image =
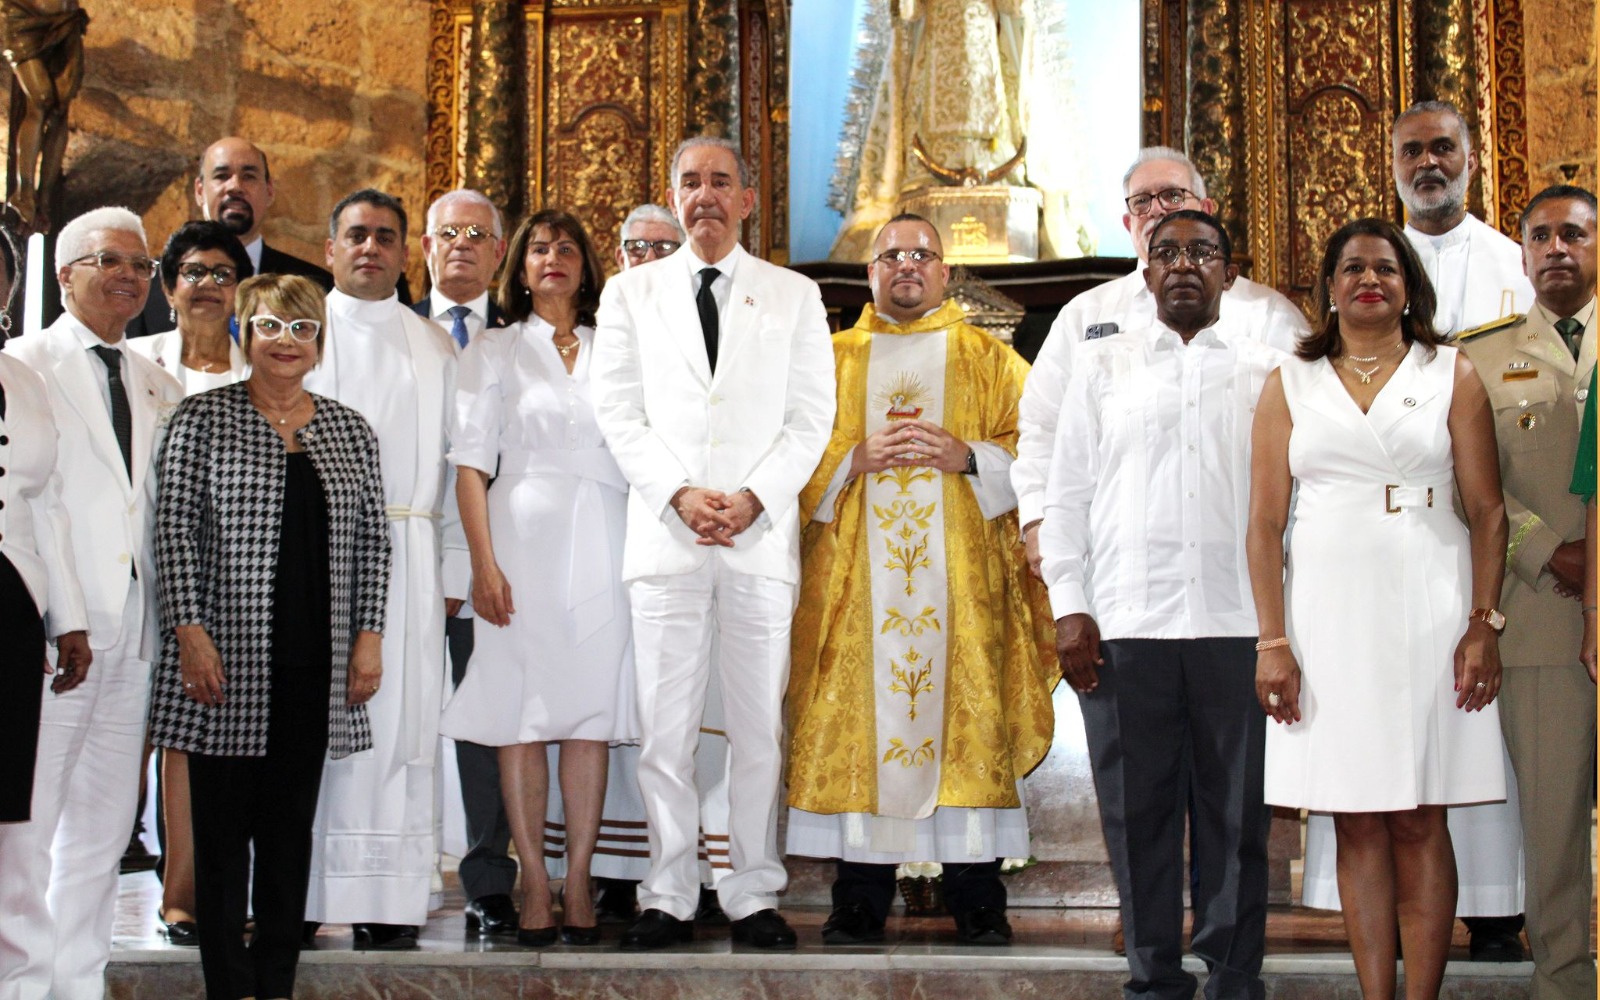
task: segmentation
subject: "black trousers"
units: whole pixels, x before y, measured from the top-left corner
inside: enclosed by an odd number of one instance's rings
[[[320,745],[271,748],[265,757],[221,757],[193,753],[189,757],[192,822],[195,846],[196,919],[208,1000],[237,1000],[244,997],[288,997],[292,995],[305,910],[312,846],[312,829],[323,770],[326,733]],[[254,847],[253,899],[256,930],[248,947],[243,938],[250,892],[252,843]]]
[[[459,876],[466,899],[473,900],[491,895],[512,893],[518,872],[517,861],[509,856],[511,835],[502,797],[497,748],[457,740],[455,750],[465,818],[467,850],[459,864]],[[451,617],[446,620],[447,645],[451,661],[453,685],[459,686],[465,676],[474,646],[474,618]]]
[[[968,864],[944,864],[941,884],[946,907],[958,919],[975,909],[986,907],[1004,911],[1007,902],[1006,891],[1000,876],[1000,859]],[[896,890],[895,865],[851,862],[838,859],[836,863],[836,879],[831,890],[834,908],[851,903],[859,903],[866,906],[881,923],[889,916]]]
[[[36,759],[43,684],[46,637],[41,615],[20,575],[7,557],[0,553],[0,822],[19,822],[29,820]]]
[[[1254,637],[1172,640],[1115,640],[1103,642],[1099,687],[1079,696],[1106,842],[1118,888],[1130,976],[1123,995],[1189,1000],[1197,981],[1182,968],[1184,817],[1192,816],[1195,857],[1191,949],[1211,969],[1204,994],[1212,1000],[1260,1000],[1267,899],[1267,845],[1271,811],[1262,800],[1265,720],[1254,693]]]

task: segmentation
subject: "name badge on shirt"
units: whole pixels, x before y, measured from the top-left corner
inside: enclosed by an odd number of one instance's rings
[[[1103,322],[1089,325],[1085,331],[1085,340],[1096,340],[1108,336],[1114,335],[1120,332],[1118,324],[1114,322]]]

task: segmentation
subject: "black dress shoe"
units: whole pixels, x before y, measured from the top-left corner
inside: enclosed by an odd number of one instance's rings
[[[1469,955],[1472,962],[1484,962],[1515,963],[1525,961],[1526,956],[1519,935],[1502,929],[1490,929],[1482,930],[1474,929],[1469,938]]]
[[[792,950],[797,944],[796,934],[776,909],[768,908],[731,922],[731,936],[734,943],[746,944],[756,948]]]
[[[161,919],[160,923],[162,932],[169,944],[176,946],[189,947],[198,947],[199,943],[196,924],[191,920],[169,922]]]
[[[658,909],[651,908],[645,910],[624,932],[620,940],[620,949],[626,951],[641,951],[661,949],[676,944],[687,943],[693,940],[693,922],[681,920]]]
[[[304,921],[302,926],[301,945],[301,950],[318,950],[317,935],[322,923],[314,921]]]
[[[563,925],[560,932],[561,939],[564,944],[576,946],[590,946],[598,944],[602,938],[599,926],[582,927]]]
[[[548,947],[556,942],[559,930],[558,926],[553,925],[542,928],[516,928],[516,940],[519,945],[526,947],[537,948]]]
[[[355,948],[359,950],[411,950],[418,948],[418,928],[413,925],[394,925],[378,923],[359,923],[352,925]]]
[[[990,946],[1002,946],[1011,944],[1013,933],[1003,910],[989,907],[980,907],[955,916],[958,939],[963,943]]]
[[[617,879],[600,878],[596,880],[599,888],[599,892],[595,907],[598,924],[624,924],[632,922],[638,914],[637,899],[637,882]]]
[[[469,901],[464,910],[466,931],[483,935],[512,934],[518,929],[519,917],[511,897],[506,894],[491,894]]]
[[[834,909],[822,927],[821,932],[824,943],[831,945],[849,945],[881,942],[885,940],[884,923],[878,920],[868,907],[860,903],[847,903]]]
[[[702,886],[699,892],[697,910],[694,918],[696,923],[712,926],[720,926],[729,924],[729,919],[721,906],[719,898],[714,888]]]

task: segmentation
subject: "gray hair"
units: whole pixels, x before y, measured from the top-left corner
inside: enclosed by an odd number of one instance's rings
[[[431,233],[439,213],[446,208],[457,203],[486,207],[491,213],[493,235],[497,238],[503,238],[503,225],[501,213],[491,200],[481,193],[472,189],[458,188],[441,195],[430,204],[425,214],[425,229]]]
[[[690,149],[709,146],[726,150],[731,153],[737,164],[739,181],[742,187],[750,187],[752,183],[751,171],[737,144],[731,140],[717,136],[701,135],[684,140],[675,150],[671,164],[671,175],[673,186],[676,187],[679,179],[679,163],[684,153]]]
[[[1425,114],[1445,114],[1453,117],[1457,121],[1459,139],[1464,153],[1471,154],[1473,147],[1469,126],[1465,117],[1458,107],[1451,102],[1440,100],[1429,100],[1415,103],[1399,114],[1392,125],[1392,133],[1397,131],[1402,122],[1414,117]]]
[[[1179,150],[1165,146],[1149,146],[1141,149],[1123,177],[1123,189],[1126,194],[1133,175],[1142,164],[1157,161],[1169,161],[1182,165],[1187,171],[1190,178],[1190,189],[1197,199],[1207,198],[1206,183],[1189,157]]]
[[[77,217],[62,227],[57,237],[54,259],[55,270],[59,273],[62,268],[96,250],[89,239],[94,233],[102,231],[120,231],[136,235],[148,254],[148,243],[142,222],[137,214],[122,206],[108,206],[91,210]]]
[[[677,233],[680,243],[686,236],[678,220],[664,207],[651,203],[646,203],[634,208],[623,221],[619,230],[619,237],[626,239],[629,231],[636,223],[648,223],[652,222],[670,225]]]

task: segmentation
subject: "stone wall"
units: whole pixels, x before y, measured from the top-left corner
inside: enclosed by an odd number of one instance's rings
[[[1562,164],[1579,166],[1570,182],[1595,190],[1596,184],[1597,73],[1594,0],[1523,0],[1529,159],[1529,171],[1533,193],[1550,184],[1568,182]]]
[[[123,203],[141,213],[155,248],[182,222],[199,216],[193,198],[194,171],[202,150],[221,135],[237,134],[251,139],[267,153],[278,196],[265,225],[269,243],[321,263],[327,213],[342,195],[361,186],[377,186],[401,198],[419,226],[423,209],[429,0],[83,0],[89,16],[84,87],[72,107],[64,216],[102,204]],[[413,251],[410,272],[412,288],[421,288],[421,256]]]

